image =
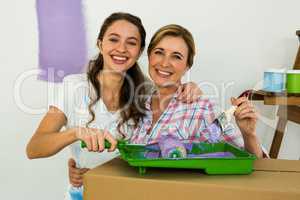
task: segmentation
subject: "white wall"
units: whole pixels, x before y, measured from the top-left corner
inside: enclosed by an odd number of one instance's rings
[[[227,104],[228,97],[237,95],[245,89],[258,86],[265,69],[273,67],[279,68],[292,66],[298,45],[294,30],[300,29],[300,0],[277,1],[273,0],[229,0],[225,1],[209,0],[187,1],[162,0],[142,1],[138,0],[132,1],[106,1],[90,0],[84,2],[91,56],[95,51],[94,44],[99,26],[105,17],[114,11],[125,11],[133,13],[141,17],[147,30],[148,35],[147,42],[158,27],[170,23],[178,23],[188,28],[194,35],[197,45],[198,53],[191,74],[186,77],[200,84],[206,94],[215,94],[207,83],[215,85],[218,89],[220,108],[224,108]],[[42,114],[31,114],[25,111],[14,98],[15,81],[27,71],[37,69],[38,48],[37,23],[35,5],[35,0],[23,1],[11,0],[2,2],[0,9],[0,17],[1,31],[0,44],[1,96],[1,147],[0,156],[1,164],[0,177],[1,199],[27,199],[36,200],[41,198],[45,200],[56,199],[61,199],[67,183],[67,165],[68,151],[66,150],[51,158],[31,161],[26,159],[25,150],[26,144],[40,121]],[[37,81],[35,76],[30,76],[21,83],[21,92],[22,102],[31,107],[46,109],[48,90],[48,86],[45,82]],[[293,123],[289,123],[280,154],[280,158],[291,159],[298,159],[300,154],[300,127]],[[262,115],[258,125],[259,136],[268,149],[276,122],[274,107],[260,104],[256,104]],[[147,68],[145,54],[141,60],[143,68]],[[227,84],[227,90],[222,89],[222,85]]]

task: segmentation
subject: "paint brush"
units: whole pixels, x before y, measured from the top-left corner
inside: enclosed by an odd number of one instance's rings
[[[237,106],[232,106],[227,110],[221,113],[206,129],[209,133],[209,137],[208,141],[211,143],[215,143],[219,141],[220,136],[222,132],[224,132],[229,123],[230,122],[233,115],[239,105]],[[248,90],[239,95],[238,98],[243,97],[247,97],[250,95],[251,91],[252,90]]]

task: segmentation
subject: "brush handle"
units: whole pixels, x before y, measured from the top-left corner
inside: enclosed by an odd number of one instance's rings
[[[105,149],[109,149],[111,147],[111,143],[107,140],[106,141],[105,139],[104,144]],[[81,141],[81,148],[86,148],[87,146],[85,142],[83,141]]]
[[[228,116],[229,120],[230,122],[230,118],[234,113],[237,108],[237,106],[231,106],[229,109],[224,112],[227,118]]]

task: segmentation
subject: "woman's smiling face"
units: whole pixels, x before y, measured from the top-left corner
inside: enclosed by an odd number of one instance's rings
[[[109,70],[119,72],[124,72],[134,65],[134,63],[138,60],[141,50],[141,37],[138,28],[133,24],[125,20],[118,20],[109,26],[103,37],[103,41],[98,41],[98,45],[101,53],[103,56],[104,66],[104,70]]]
[[[177,85],[180,81],[182,77],[187,70],[189,68],[187,64],[188,54],[188,47],[186,43],[183,38],[174,36],[165,36],[152,50],[148,56],[149,62],[149,74],[151,78],[154,82],[156,86],[161,87],[165,87]]]

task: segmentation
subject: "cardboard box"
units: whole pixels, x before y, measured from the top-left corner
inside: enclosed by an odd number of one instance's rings
[[[255,171],[249,175],[207,175],[198,170],[164,169],[160,169],[148,168],[144,176],[139,175],[137,168],[130,167],[125,161],[117,158],[88,172],[84,177],[84,200],[149,200],[153,199],[158,200],[202,200],[207,199],[211,200],[216,199],[221,200],[225,199],[236,200],[300,200],[300,161],[267,159],[257,160],[254,165]]]

